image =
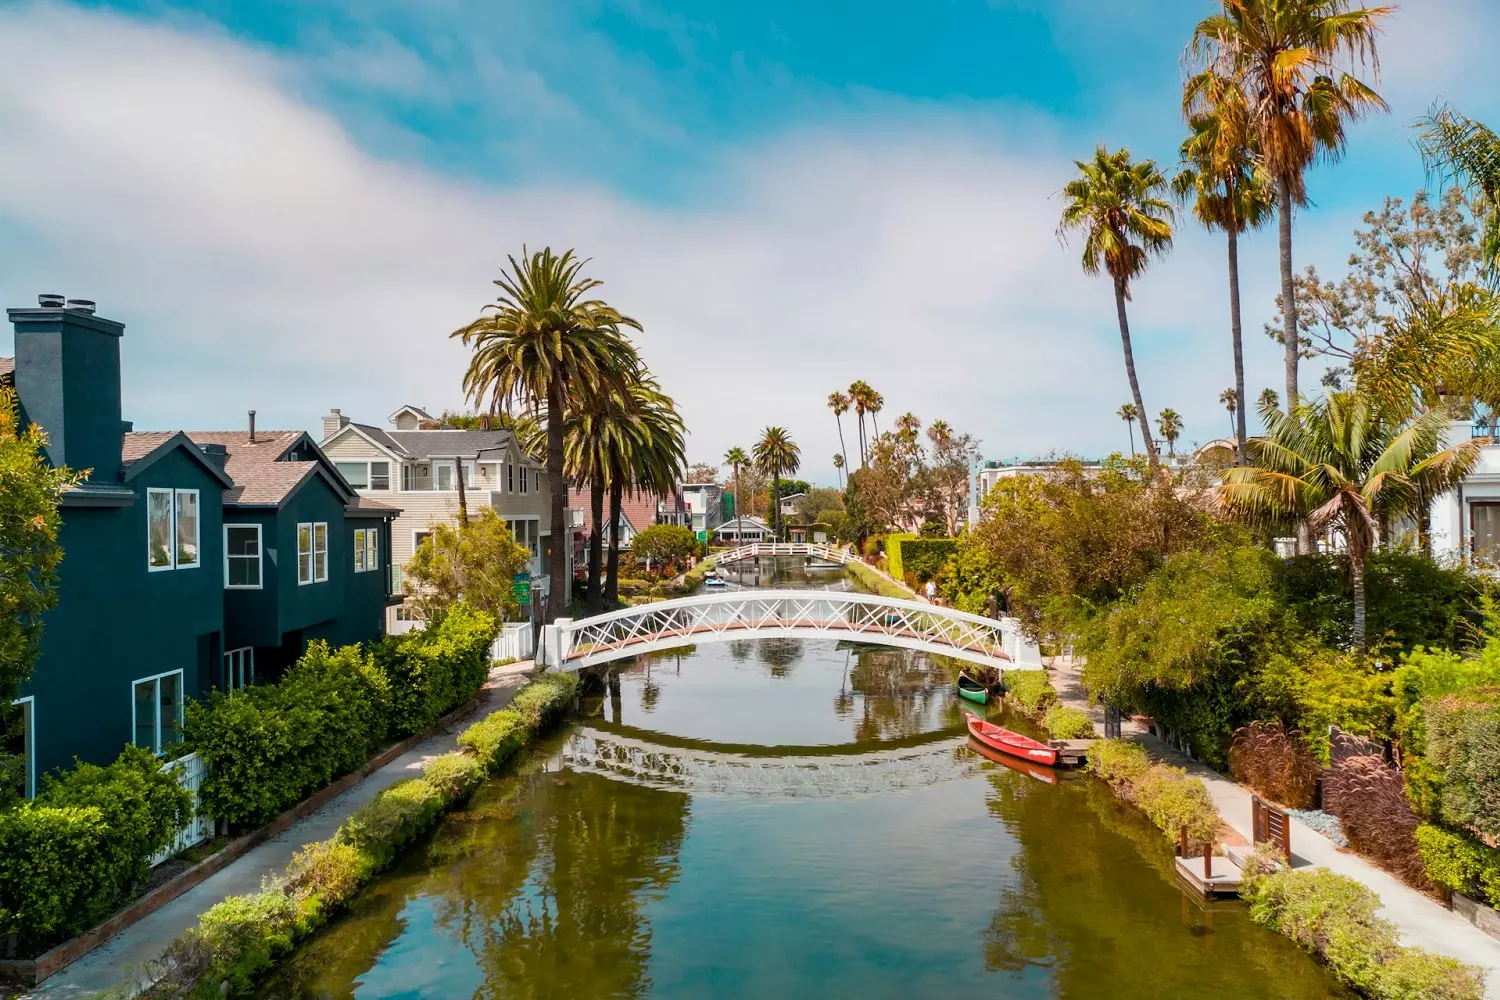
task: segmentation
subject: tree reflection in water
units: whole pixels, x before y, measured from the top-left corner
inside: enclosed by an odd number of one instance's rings
[[[906,650],[851,643],[840,643],[853,658],[847,672],[847,683],[835,697],[834,708],[839,718],[855,718],[855,742],[901,738],[919,734],[931,728],[931,714],[935,708],[940,710],[942,725],[958,725],[963,715],[952,696],[954,676],[945,658],[921,654]]]

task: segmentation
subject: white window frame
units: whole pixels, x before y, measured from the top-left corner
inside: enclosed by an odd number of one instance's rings
[[[14,700],[12,704],[20,707],[23,715],[24,739],[23,753],[26,760],[26,769],[23,792],[26,799],[33,799],[36,794],[36,774],[35,727],[36,721],[35,696],[24,696]]]
[[[231,693],[245,688],[253,684],[254,664],[254,646],[245,646],[225,651],[222,655],[223,661],[226,691]],[[236,683],[236,669],[238,673],[238,683]]]
[[[412,552],[414,556],[421,543],[421,536],[431,536],[433,533],[430,528],[412,529]]]
[[[147,489],[146,519],[147,551],[147,564],[148,572],[170,571],[176,568],[176,542],[175,491],[171,488],[151,487]],[[168,524],[168,562],[163,565],[152,565],[152,498],[164,494],[167,500]]]
[[[478,473],[476,461],[470,460],[463,460],[460,464],[464,480],[463,479],[465,489],[472,489],[476,488],[477,478]]]
[[[330,552],[328,522],[312,522],[312,565],[315,583],[328,582],[330,570]],[[318,556],[322,555],[322,573],[318,575]],[[321,551],[318,545],[319,528],[322,535],[322,546]]]
[[[527,475],[528,469],[522,464],[520,479],[520,492],[523,496],[528,493],[528,488],[529,478]]]
[[[354,572],[359,573],[372,572],[380,569],[379,558],[379,543],[378,528],[356,528],[354,534],[355,559],[354,564]]]
[[[449,460],[434,460],[431,464],[431,480],[433,492],[454,492],[456,489],[454,477],[456,473],[454,461]],[[439,469],[447,468],[449,484],[446,490],[440,484],[440,474]]]
[[[225,523],[224,528],[224,580],[225,589],[244,590],[263,590],[264,578],[264,552],[262,526],[257,523]],[[248,557],[238,555],[231,557],[229,549],[228,536],[230,529],[247,529],[252,527],[256,533],[256,547],[257,583],[252,585],[248,584],[231,584],[229,570],[232,559],[248,561]]]
[[[298,585],[302,586],[325,582],[329,579],[329,567],[328,522],[298,522],[297,527],[297,562]],[[302,547],[303,528],[307,528],[308,547],[305,553]],[[322,576],[318,576],[318,554],[323,555]],[[323,535],[323,545],[321,551],[318,547],[317,536],[321,527]],[[303,575],[304,555],[307,560],[307,577]]]
[[[515,494],[515,467],[513,463],[506,463],[507,481],[507,494]]]
[[[367,480],[370,484],[368,489],[373,492],[393,492],[393,487],[391,469],[392,464],[389,460],[371,459],[369,463],[369,469]],[[383,464],[386,469],[384,476],[386,485],[382,487],[375,485],[376,475],[373,470],[374,464]]]
[[[371,473],[370,460],[335,460],[334,464],[347,483],[348,477],[341,467],[346,466],[363,465],[365,469],[364,484],[363,486],[350,482],[349,485],[357,491],[370,489]]]
[[[173,569],[196,569],[202,565],[201,529],[203,511],[199,489],[174,489],[172,513],[173,549]],[[178,517],[180,508],[179,504],[182,497],[189,494],[193,497],[195,513],[193,520],[193,548],[196,562],[185,564],[180,562],[180,547],[177,541]]]
[[[541,492],[540,485],[540,470],[534,470],[534,492]]]
[[[130,735],[127,742],[134,746],[138,727],[136,713],[136,688],[142,684],[155,682],[155,693],[152,699],[154,715],[154,733],[151,751],[159,757],[163,752],[162,739],[160,685],[161,680],[174,675],[178,678],[177,721],[177,730],[179,734],[179,743],[182,731],[185,696],[182,670],[178,669],[137,679],[130,683],[129,692],[132,714]]]

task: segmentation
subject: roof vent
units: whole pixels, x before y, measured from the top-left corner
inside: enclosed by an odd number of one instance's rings
[[[94,300],[80,299],[69,299],[66,303],[66,308],[74,310],[84,312],[92,315],[96,309],[96,304]]]
[[[65,296],[58,294],[38,294],[38,305],[43,308],[60,308],[64,306],[65,302]]]

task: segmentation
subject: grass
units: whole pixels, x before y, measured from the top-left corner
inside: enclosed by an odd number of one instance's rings
[[[911,600],[917,596],[915,592],[883,575],[858,560],[845,563],[846,570],[863,586],[880,596],[896,599]]]

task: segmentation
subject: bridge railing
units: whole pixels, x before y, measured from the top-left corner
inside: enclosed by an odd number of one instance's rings
[[[768,543],[749,543],[727,551],[711,554],[709,558],[717,565],[724,565],[750,558],[765,557],[769,558],[807,556],[844,564],[855,558],[846,549],[819,543],[790,543],[786,542]]]
[[[689,597],[624,609],[580,620],[561,619],[545,627],[539,654],[546,665],[557,667],[583,666],[704,639],[788,635],[816,635],[931,651],[998,667],[1041,667],[1039,650],[1022,635],[1014,619],[995,620],[929,604],[851,592],[793,590],[789,591],[745,591]]]

